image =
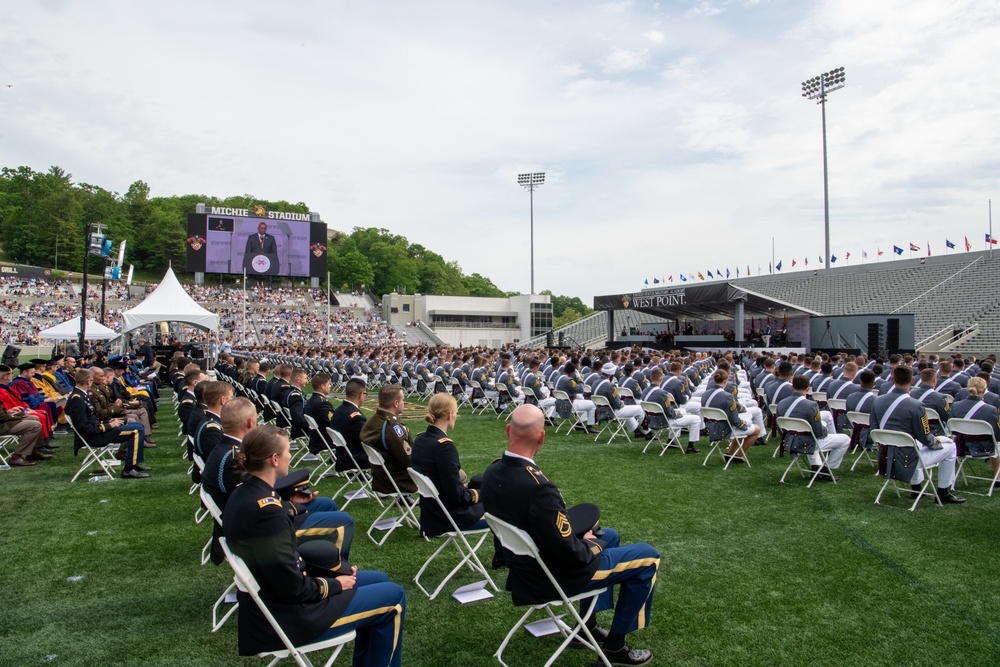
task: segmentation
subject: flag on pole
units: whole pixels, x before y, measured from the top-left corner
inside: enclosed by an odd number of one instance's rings
[[[830,259],[831,263],[835,263],[837,260],[836,256],[835,255],[831,255]]]
[[[769,274],[773,274],[773,270],[772,265],[769,261]]]
[[[884,254],[884,252],[879,249],[881,248],[877,248],[877,255],[880,256]]]
[[[791,266],[794,268],[796,265],[796,260],[793,258]]]
[[[730,271],[727,267],[726,274],[726,278],[729,279],[730,277]]]
[[[927,255],[928,257],[932,256],[931,249],[928,240],[927,245]]]
[[[705,279],[704,275],[700,272],[697,272],[697,274],[700,280],[704,281]]]
[[[850,256],[850,252],[849,251],[845,253],[845,260],[849,260]]]
[[[995,245],[999,242],[996,239],[992,238],[990,234],[986,233],[988,234],[985,234],[985,240],[987,244],[991,244]]]
[[[739,278],[740,276],[740,272],[738,266],[737,268],[737,277]]]
[[[820,264],[823,264],[824,262],[824,260],[822,256],[820,256],[818,260]]]
[[[862,259],[867,259],[868,256],[866,251],[863,248],[862,253]]]
[[[673,282],[673,278],[672,273],[668,278],[668,282],[672,283]]]
[[[950,249],[954,249],[956,248],[955,244],[951,242],[952,241],[946,239],[946,248]]]
[[[808,266],[809,262],[808,261],[808,257],[805,257],[804,262],[805,266]]]
[[[713,273],[709,270],[707,270],[707,274],[709,278],[714,278],[714,277]]]
[[[893,252],[898,255],[902,255],[904,251],[903,248],[894,245],[893,248]]]
[[[782,261],[778,260],[780,261],[775,265],[776,270],[780,272],[782,269]]]
[[[909,244],[909,248],[911,252],[918,251],[920,251],[921,248],[915,244],[911,242]]]
[[[654,277],[654,281],[653,279],[654,284],[659,284],[660,282],[660,280],[659,279]]]
[[[644,285],[648,285],[649,283],[648,279],[645,279],[644,281]]]
[[[966,235],[964,238],[966,251],[968,252],[971,251],[971,245]]]
[[[716,270],[716,274],[720,279],[722,275],[722,271],[718,269]]]
[[[682,282],[687,282],[687,278],[683,275],[685,274],[679,274],[679,277]]]
[[[747,265],[747,268],[746,275],[749,277],[751,273],[750,266],[751,265]]]

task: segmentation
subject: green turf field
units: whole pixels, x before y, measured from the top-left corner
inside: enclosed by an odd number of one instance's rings
[[[647,541],[660,550],[662,559],[650,628],[629,637],[633,644],[653,650],[655,665],[825,665],[838,666],[911,665],[1000,666],[1000,595],[993,579],[998,556],[1000,499],[972,496],[964,506],[936,507],[926,499],[914,514],[893,497],[885,507],[872,504],[880,483],[868,467],[851,474],[849,453],[839,485],[823,484],[808,490],[800,477],[778,484],[786,459],[771,459],[772,446],[754,447],[751,464],[723,472],[718,458],[702,468],[703,455],[641,453],[642,444],[594,444],[592,436],[549,434],[536,463],[561,488],[568,504],[589,501],[602,506],[604,524],[619,529],[624,542]],[[194,524],[195,496],[188,495],[187,461],[181,461],[176,419],[168,400],[159,410],[158,448],[147,452],[147,464],[154,467],[152,479],[68,483],[77,466],[68,435],[52,463],[0,472],[2,566],[0,570],[0,665],[205,665],[258,664],[258,658],[237,658],[235,617],[216,634],[210,632],[210,606],[233,578],[227,566],[199,565],[200,551],[210,533],[209,523]],[[413,575],[435,547],[410,530],[398,529],[380,549],[363,534],[379,511],[372,499],[349,505],[358,527],[350,560],[362,568],[382,569],[407,589],[404,666],[494,665],[493,652],[519,615],[506,594],[462,607],[445,593],[431,603],[412,583]],[[493,415],[470,417],[465,408],[453,435],[468,473],[479,472],[504,450],[503,422]],[[558,643],[552,638],[534,639],[523,632],[505,654],[516,665],[541,665]],[[593,665],[593,654],[567,650],[556,665]],[[340,486],[334,478],[315,485],[330,494]],[[447,589],[475,579],[463,573]],[[424,424],[413,418],[410,429],[420,433]],[[336,664],[350,664],[349,647]],[[489,563],[489,544],[480,552]]]

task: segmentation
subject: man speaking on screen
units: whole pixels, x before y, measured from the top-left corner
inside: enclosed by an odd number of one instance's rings
[[[275,237],[267,233],[267,223],[261,222],[258,226],[257,233],[248,237],[246,245],[243,263],[246,270],[252,274],[267,273],[278,274],[277,255],[277,246]],[[274,264],[273,271],[268,271],[266,267],[262,270],[253,264],[255,258],[261,255],[266,255],[268,260]]]

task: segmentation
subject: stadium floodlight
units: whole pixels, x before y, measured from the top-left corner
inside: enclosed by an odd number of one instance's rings
[[[532,173],[523,173],[518,175],[518,184],[527,189],[530,194],[530,271],[531,280],[530,289],[530,294],[534,294],[534,263],[533,240],[533,191],[545,183],[545,172],[534,172]]]
[[[825,224],[825,268],[830,269],[830,237],[827,147],[825,109],[825,105],[828,93],[841,89],[845,84],[845,67],[840,67],[802,82],[802,97],[812,100],[817,100],[817,104],[821,106],[822,112],[823,166],[824,194]]]

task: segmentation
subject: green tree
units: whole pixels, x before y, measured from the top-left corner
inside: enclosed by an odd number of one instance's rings
[[[506,297],[505,293],[501,290],[489,279],[477,273],[474,273],[465,277],[464,282],[469,295],[483,297]]]
[[[331,284],[335,286],[345,287],[349,289],[358,288],[364,286],[370,289],[374,282],[374,270],[366,257],[355,249],[333,255],[328,254]]]

